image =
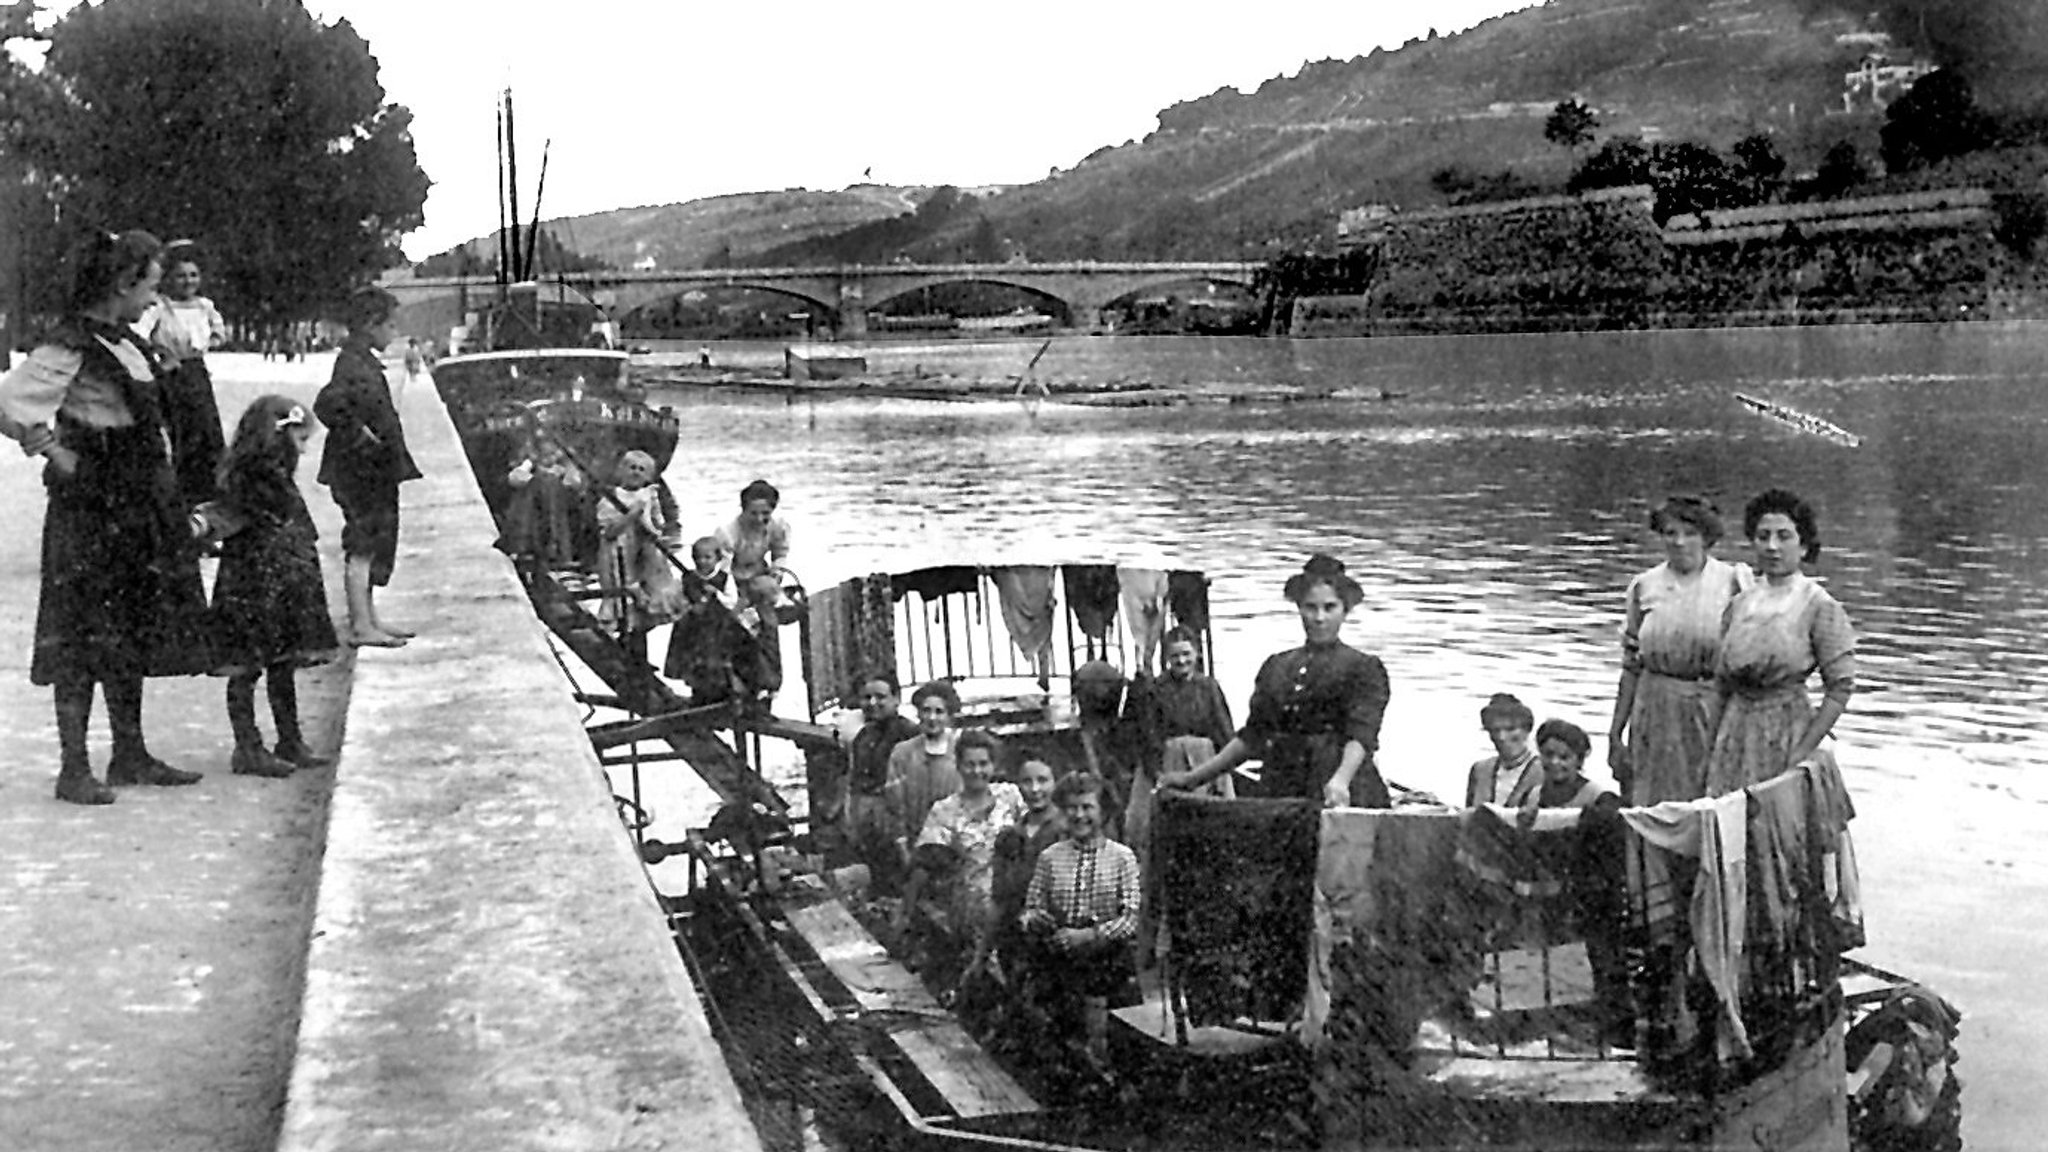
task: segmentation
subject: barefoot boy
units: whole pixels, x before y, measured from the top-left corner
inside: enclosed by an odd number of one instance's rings
[[[317,479],[328,486],[344,517],[342,544],[348,612],[347,642],[356,646],[401,647],[413,633],[382,623],[375,610],[373,590],[390,582],[399,526],[399,484],[422,477],[407,448],[402,427],[378,351],[393,340],[392,316],[398,301],[380,288],[364,287],[348,297],[344,318],[349,330],[329,381],[316,398],[315,413],[328,430]]]

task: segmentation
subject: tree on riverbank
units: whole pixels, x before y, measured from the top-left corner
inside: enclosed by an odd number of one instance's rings
[[[345,20],[325,25],[294,0],[104,0],[70,9],[50,30],[45,73],[56,96],[41,126],[47,140],[30,158],[59,188],[58,204],[69,227],[147,228],[164,237],[195,237],[207,253],[210,293],[232,319],[264,326],[311,316],[356,284],[398,261],[398,239],[419,224],[429,180],[419,168],[410,135],[411,111],[385,100],[370,47]]]

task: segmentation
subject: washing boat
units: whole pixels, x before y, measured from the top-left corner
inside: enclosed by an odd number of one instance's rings
[[[1001,567],[963,565],[860,578],[812,594],[798,625],[808,720],[749,715],[648,690],[653,670],[621,659],[609,674],[641,686],[607,698],[635,715],[591,728],[607,763],[640,772],[678,760],[721,783],[719,816],[676,843],[649,838],[644,820],[627,820],[646,860],[688,857],[688,883],[662,897],[762,1131],[801,1146],[816,1119],[879,1139],[1051,1148],[1611,1148],[1930,1149],[1959,1147],[1958,1012],[1934,991],[1863,960],[1842,906],[1841,840],[1818,835],[1800,858],[1745,856],[1734,872],[1774,876],[1774,927],[1738,964],[1725,996],[1700,974],[1697,917],[1682,908],[1653,926],[1654,887],[1630,882],[1607,934],[1627,973],[1606,989],[1569,881],[1543,871],[1592,834],[1576,812],[1549,813],[1523,840],[1541,847],[1527,876],[1471,860],[1476,844],[1516,846],[1503,812],[1458,809],[1406,790],[1391,811],[1336,810],[1276,799],[1162,798],[1153,820],[1164,942],[1143,978],[1144,1002],[1115,1012],[1114,1085],[1079,1088],[1058,1054],[1019,1044],[951,979],[908,954],[856,868],[835,860],[808,822],[800,785],[772,786],[760,772],[778,744],[818,780],[843,771],[853,670],[890,660],[906,685],[943,677],[963,695],[962,723],[1002,737],[1005,769],[1027,754],[1070,768],[1090,763],[1072,672],[1090,660],[1140,670],[1159,626],[1189,625],[1214,667],[1204,577],[1175,572],[1185,593],[1154,620],[1103,619],[1060,598],[1051,626],[1021,649],[1005,622]],[[1640,859],[1646,847],[1625,822],[1597,829],[1620,859]],[[1741,1043],[1729,1044],[1728,1021],[1745,1025]],[[639,740],[680,741],[642,753]]]

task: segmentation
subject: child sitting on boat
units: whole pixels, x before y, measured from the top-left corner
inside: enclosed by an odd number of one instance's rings
[[[1583,765],[1590,752],[1590,739],[1583,729],[1567,721],[1552,719],[1544,722],[1536,731],[1536,748],[1542,763],[1542,781],[1536,787],[1527,791],[1518,808],[1518,821],[1524,829],[1536,825],[1539,808],[1567,808],[1586,809],[1600,806],[1611,811],[1620,809],[1619,797],[1612,788],[1588,778],[1583,774]]]
[[[1520,804],[1516,823],[1525,830],[1537,826],[1540,809],[1580,809],[1577,834],[1555,841],[1539,836],[1537,858],[1563,882],[1567,920],[1560,928],[1583,937],[1593,980],[1594,1000],[1603,1039],[1618,1046],[1633,1047],[1633,1019],[1625,955],[1621,945],[1625,915],[1625,861],[1620,798],[1612,787],[1584,776],[1583,768],[1592,748],[1586,731],[1567,721],[1550,718],[1536,729],[1535,743],[1542,765],[1542,780]]]

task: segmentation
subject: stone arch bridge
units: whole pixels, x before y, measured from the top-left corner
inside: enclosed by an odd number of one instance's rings
[[[835,335],[858,338],[866,333],[868,312],[910,292],[943,284],[974,282],[1021,288],[1060,303],[1074,327],[1098,327],[1105,305],[1148,289],[1195,281],[1250,286],[1261,265],[1254,262],[1210,262],[1088,262],[918,265],[907,264],[670,271],[603,271],[566,274],[555,278],[590,296],[617,317],[691,289],[726,288],[774,292],[805,302],[831,318]],[[396,279],[383,285],[401,301],[400,330],[416,334],[444,333],[492,296],[496,284],[489,278]]]

